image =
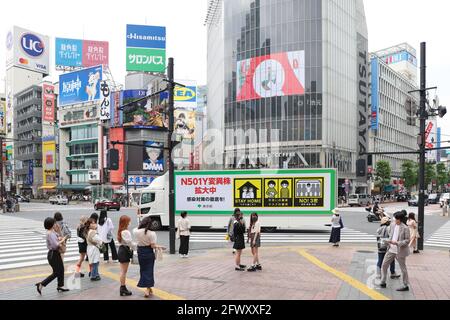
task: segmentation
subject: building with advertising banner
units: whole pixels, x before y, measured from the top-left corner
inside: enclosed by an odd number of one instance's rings
[[[335,0],[312,1],[302,0],[256,0],[234,1],[212,0],[209,4],[208,16],[206,20],[208,32],[208,131],[217,129],[211,145],[223,155],[204,160],[210,169],[233,168],[337,168],[339,177],[338,185],[342,186],[347,178],[352,182],[353,192],[364,192],[368,189],[367,176],[356,178],[356,165],[360,153],[368,151],[368,115],[369,79],[368,32],[362,0],[339,1]],[[340,187],[338,195],[344,195],[344,189]]]
[[[370,152],[387,152],[406,151],[418,151],[417,136],[419,132],[419,122],[416,120],[416,126],[408,126],[405,104],[407,98],[412,98],[418,106],[420,97],[416,94],[409,94],[408,92],[419,89],[417,84],[413,82],[413,78],[407,77],[405,72],[400,69],[394,70],[391,63],[386,63],[386,59],[391,62],[390,58],[386,58],[385,50],[371,54],[371,89],[370,144]],[[402,163],[406,160],[417,161],[417,155],[383,155],[383,156],[373,156],[373,163],[374,169],[377,162],[381,160],[387,161],[391,164],[393,178],[400,179],[402,175]],[[413,74],[413,67],[408,67],[408,73]]]
[[[42,81],[43,77],[49,74],[49,37],[29,30],[14,26],[8,33],[6,39],[6,79],[5,83],[6,105],[6,137],[12,139],[16,136],[16,122],[14,116],[16,108],[15,103],[15,96],[22,91],[32,86],[39,85]],[[14,151],[16,150],[14,141],[6,143],[7,157],[5,164],[5,182],[9,187],[10,192],[17,192],[15,174],[16,164],[21,165],[22,161],[16,161]],[[29,166],[26,176],[28,176],[28,182],[31,182],[32,170],[32,166]],[[22,173],[22,179],[25,175],[23,167],[19,167]]]
[[[100,65],[108,66],[109,62],[109,43],[104,41],[80,40],[76,39],[56,38],[55,43],[55,61],[56,69],[64,70],[68,67],[78,68],[82,67],[87,68]]]

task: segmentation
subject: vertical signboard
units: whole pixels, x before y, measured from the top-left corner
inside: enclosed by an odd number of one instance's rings
[[[42,152],[43,157],[42,161],[43,169],[43,187],[54,187],[57,185],[56,172],[56,143],[53,136],[47,140],[43,141]]]
[[[111,94],[111,104],[110,113],[111,123],[111,127],[120,127],[122,123],[123,115],[123,114],[119,108],[122,106],[122,95],[120,91],[116,91]]]
[[[6,117],[5,119],[6,113],[6,101],[2,100],[0,100],[0,134],[6,134]]]
[[[360,155],[368,152],[369,124],[368,118],[369,114],[368,110],[369,82],[368,75],[369,71],[368,56],[368,41],[365,37],[358,33],[357,36],[357,99],[358,113],[357,117],[358,139],[358,144],[357,148],[358,154],[358,163],[361,164],[358,168],[357,178],[358,182],[367,183],[367,165],[368,155]],[[359,172],[361,168],[365,172]]]
[[[45,122],[54,122],[55,120],[55,88],[53,85],[47,84],[43,84],[42,92],[43,106],[43,116],[42,120]]]
[[[107,81],[103,81],[102,80],[100,88],[101,94],[100,116],[100,121],[106,121],[111,119],[110,115],[111,103],[111,94],[109,85]]]
[[[378,58],[373,58],[371,62],[371,82],[372,86],[371,99],[371,130],[377,131],[379,127],[379,71],[379,67]]]
[[[110,182],[114,184],[123,184],[125,180],[124,178],[125,166],[125,159],[124,146],[122,145],[116,145],[115,147],[119,152],[119,170],[114,171],[110,171]],[[111,128],[110,131],[110,141],[117,141],[121,142],[125,141],[125,132],[123,128]],[[114,146],[110,145],[111,149]]]
[[[441,132],[442,132],[440,127],[438,127],[437,130],[437,148],[441,148]],[[437,153],[437,161],[438,163],[441,162],[441,152],[442,154],[441,150],[438,150]]]
[[[166,27],[136,25],[127,25],[126,36],[126,70],[128,71],[151,72],[164,73],[166,68]]]

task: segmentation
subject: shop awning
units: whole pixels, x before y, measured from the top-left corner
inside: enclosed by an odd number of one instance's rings
[[[37,189],[39,190],[56,190],[56,186],[42,186]]]
[[[87,191],[90,189],[90,185],[60,185],[56,188],[59,190],[68,191]]]

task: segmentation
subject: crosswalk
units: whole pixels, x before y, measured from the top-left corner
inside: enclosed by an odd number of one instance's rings
[[[450,222],[448,222],[444,225],[432,235],[429,239],[425,241],[425,246],[434,247],[445,248],[449,248],[450,250]]]
[[[261,243],[271,244],[277,244],[275,243],[284,244],[319,243],[328,243],[330,238],[330,231],[324,231],[326,232],[312,233],[263,233],[261,237]],[[344,228],[341,233],[341,243],[376,243],[376,236],[362,232],[346,228]],[[194,232],[190,237],[190,243],[227,243],[224,233],[210,233],[204,232],[200,233]]]
[[[15,217],[5,216],[0,216],[0,271],[5,270],[43,265],[47,264],[47,252],[45,234],[45,230],[42,222]],[[70,262],[77,261],[79,257],[76,232],[72,230],[72,237],[67,244],[67,251],[64,257],[65,262]]]

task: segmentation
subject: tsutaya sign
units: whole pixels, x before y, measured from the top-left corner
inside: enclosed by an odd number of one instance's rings
[[[177,212],[187,211],[191,214],[230,214],[234,208],[253,210],[259,214],[274,215],[292,214],[301,215],[315,215],[330,214],[336,206],[336,170],[326,169],[306,170],[267,170],[225,171],[176,171],[175,176],[175,186],[176,208]]]

